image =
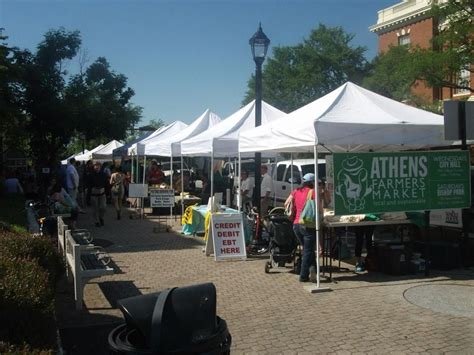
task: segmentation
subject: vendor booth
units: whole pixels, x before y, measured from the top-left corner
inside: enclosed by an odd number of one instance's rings
[[[319,152],[330,153],[334,152],[383,151],[396,151],[421,148],[431,146],[442,146],[450,143],[444,140],[443,121],[443,116],[438,115],[409,106],[384,97],[362,88],[352,83],[348,82],[332,92],[317,100],[291,113],[286,117],[250,130],[241,133],[239,137],[239,153],[245,153],[259,151],[298,152],[313,152],[316,158]],[[318,209],[316,209],[316,244],[318,249],[321,229]],[[317,288],[319,288],[319,258],[316,258],[318,271]],[[316,182],[318,169],[315,168]]]
[[[170,180],[160,185],[149,184],[149,193],[154,194],[160,189],[173,189],[175,193],[178,189],[181,195],[175,196],[174,200],[181,205],[183,209],[187,206],[200,202],[200,199],[189,194],[189,191],[184,191],[184,176],[183,178],[184,166],[181,154],[181,141],[194,136],[212,127],[221,121],[220,117],[214,113],[209,108],[189,125],[185,125],[179,121],[175,122],[159,132],[131,146],[130,153],[144,156],[144,168],[143,175],[145,179],[145,168],[147,156],[170,157],[170,169],[166,173]],[[181,168],[179,169],[181,173],[181,179],[174,176],[173,157],[181,155]],[[175,189],[174,179],[181,183],[179,187]]]
[[[180,172],[181,170],[180,186],[174,190],[180,190],[179,202],[182,202],[183,212],[186,205],[196,202],[196,198],[186,193],[184,185],[184,170],[183,157],[181,153],[181,144],[182,142],[210,129],[221,122],[221,118],[209,109],[206,109],[200,116],[193,121],[190,125],[173,135],[168,137],[164,137],[160,136],[161,139],[152,140],[146,143],[145,144],[145,151],[146,155],[166,157],[169,157],[170,161],[170,186],[174,187],[176,176],[173,176],[173,170],[172,165],[174,157],[180,157],[181,163]]]
[[[191,138],[181,141],[181,151],[182,155],[195,156],[211,156],[211,166],[213,169],[214,163],[214,157],[234,157],[238,155],[238,140],[239,134],[255,127],[255,100],[248,104],[229,116],[221,122],[209,129]],[[261,118],[262,124],[266,124],[286,115],[286,114],[265,102],[262,102],[262,113]],[[211,192],[212,197],[214,193],[214,174],[210,170]]]

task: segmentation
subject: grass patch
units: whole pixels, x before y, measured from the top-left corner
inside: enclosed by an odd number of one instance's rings
[[[20,195],[4,195],[0,197],[0,221],[6,223],[10,225],[12,230],[19,232],[27,230],[27,226],[25,206],[25,200],[24,196]]]

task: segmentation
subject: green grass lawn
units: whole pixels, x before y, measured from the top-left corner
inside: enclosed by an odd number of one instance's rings
[[[16,230],[22,231],[26,231],[27,229],[26,212],[24,208],[25,202],[24,196],[20,195],[2,195],[0,198],[0,221],[5,222],[9,224]]]

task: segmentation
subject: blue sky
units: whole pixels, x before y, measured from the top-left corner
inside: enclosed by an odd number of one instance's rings
[[[144,107],[142,124],[146,124],[150,119],[161,119],[167,123],[179,120],[190,123],[208,107],[223,118],[238,110],[247,88],[247,80],[255,69],[248,42],[261,21],[264,31],[271,40],[271,46],[294,45],[301,42],[320,23],[330,26],[342,26],[347,32],[355,34],[354,44],[368,47],[366,57],[371,60],[377,51],[377,36],[368,31],[368,27],[377,22],[377,11],[400,2],[396,0],[0,0],[0,27],[4,28],[10,45],[34,50],[47,30],[62,27],[81,32],[83,46],[91,63],[99,56],[106,57],[113,70],[128,76],[128,84],[136,91],[132,103]],[[77,72],[80,62],[75,58],[68,65],[69,72]]]

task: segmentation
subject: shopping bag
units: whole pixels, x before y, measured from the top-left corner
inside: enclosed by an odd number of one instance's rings
[[[301,213],[299,223],[305,225],[305,227],[310,228],[316,228],[316,209],[315,200],[312,199],[312,190],[309,190],[305,204],[302,212]]]

